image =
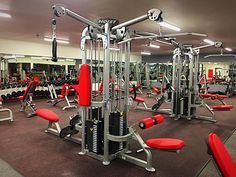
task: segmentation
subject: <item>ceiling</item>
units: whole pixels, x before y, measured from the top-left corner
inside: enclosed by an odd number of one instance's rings
[[[157,8],[163,11],[163,19],[175,24],[182,29],[181,32],[195,32],[207,34],[209,39],[216,41],[221,41],[224,43],[224,47],[229,47],[233,49],[234,54],[236,51],[236,25],[235,21],[236,17],[236,0],[230,0],[224,1],[216,0],[177,0],[110,0],[28,0],[0,0],[0,12],[5,12],[11,14],[12,18],[0,18],[0,38],[29,41],[41,43],[48,43],[42,40],[46,36],[51,38],[51,33],[52,5],[59,3],[63,4],[69,9],[89,19],[93,20],[102,17],[108,17],[118,19],[121,23],[144,14],[150,9]],[[68,39],[70,42],[70,46],[79,47],[81,31],[85,28],[85,25],[74,20],[68,17],[62,17],[57,20],[57,37],[63,39]],[[173,52],[173,47],[162,45],[160,49],[153,49],[146,46],[147,41],[143,40],[132,43],[132,51],[135,52],[140,53],[140,51],[150,51],[154,54],[165,54]],[[156,22],[146,21],[133,26],[130,28],[140,31],[159,33],[159,26]],[[193,37],[189,36],[176,39],[182,43],[192,44],[196,46],[202,45],[203,37]],[[201,50],[202,53],[216,53],[220,49],[210,48]],[[175,32],[162,28],[162,33],[177,33]]]

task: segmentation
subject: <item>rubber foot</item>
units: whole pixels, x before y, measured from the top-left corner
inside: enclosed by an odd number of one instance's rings
[[[151,167],[147,168],[145,168],[148,172],[152,172],[152,173],[156,171],[155,168]]]
[[[106,166],[110,164],[110,162],[108,161],[103,161],[102,164]]]

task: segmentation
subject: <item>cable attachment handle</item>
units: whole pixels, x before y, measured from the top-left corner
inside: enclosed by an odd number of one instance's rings
[[[52,19],[52,59],[51,59],[53,62],[57,62],[57,47],[56,32],[56,20],[54,19]]]

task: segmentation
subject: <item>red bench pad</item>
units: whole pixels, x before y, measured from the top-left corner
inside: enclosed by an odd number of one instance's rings
[[[137,97],[133,100],[139,102],[144,102],[144,99],[140,97]]]
[[[161,92],[158,88],[154,87],[151,88],[153,91],[154,92],[157,94],[159,94]]]
[[[235,177],[236,175],[236,166],[233,161],[229,154],[224,146],[224,145],[219,138],[215,133],[212,133],[208,135],[208,142],[215,159],[217,163],[220,168],[221,172],[222,172],[224,177]]]
[[[146,143],[149,147],[157,149],[170,150],[177,150],[183,148],[185,146],[185,142],[183,140],[167,138],[156,138],[154,139],[148,139],[146,142]]]
[[[233,107],[233,105],[219,105],[215,106],[212,106],[212,109],[218,110],[227,109],[232,109]]]
[[[226,95],[222,95],[216,94],[217,98],[220,99],[224,99],[229,97]]]
[[[52,122],[56,122],[59,121],[59,118],[57,114],[52,111],[48,109],[37,109],[35,113],[40,117],[47,120]]]

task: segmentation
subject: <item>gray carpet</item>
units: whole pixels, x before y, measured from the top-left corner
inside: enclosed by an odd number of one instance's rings
[[[0,160],[0,176],[3,177],[23,177],[20,173],[15,170],[7,163],[1,159]]]
[[[203,169],[198,176],[199,177],[221,177],[221,176],[217,170],[218,170],[215,165],[213,161],[211,160],[209,160],[207,164]],[[234,131],[234,132],[230,138],[226,141],[225,146],[226,147],[228,151],[235,163],[236,163],[236,131]]]

